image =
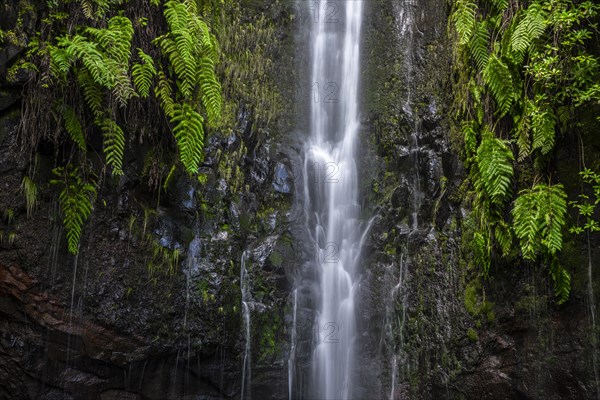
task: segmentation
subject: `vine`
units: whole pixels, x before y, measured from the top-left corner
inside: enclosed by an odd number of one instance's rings
[[[469,196],[477,223],[474,239],[476,259],[487,275],[495,251],[507,257],[515,246],[525,260],[540,261],[548,265],[559,304],[567,301],[570,289],[570,274],[559,262],[567,216],[566,194],[552,166],[557,144],[563,136],[575,134],[598,122],[583,121],[579,114],[596,115],[600,101],[600,62],[592,50],[590,40],[597,29],[600,6],[592,1],[552,0],[458,0],[454,5],[450,21],[457,35],[457,78],[454,91],[467,94],[457,99],[455,116],[459,122],[465,158],[473,193]]]

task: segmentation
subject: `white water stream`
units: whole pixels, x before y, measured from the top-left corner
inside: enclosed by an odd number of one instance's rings
[[[353,399],[353,373],[356,356],[356,314],[355,294],[358,286],[359,270],[358,262],[364,237],[364,229],[361,225],[358,195],[358,177],[355,159],[359,125],[359,112],[360,38],[363,8],[363,2],[359,0],[334,2],[322,0],[313,4],[321,12],[316,14],[311,34],[312,77],[311,88],[317,88],[317,96],[311,96],[310,124],[311,134],[305,148],[304,179],[307,225],[315,244],[318,269],[319,287],[315,340],[313,354],[313,368],[310,384],[311,398],[324,399]]]

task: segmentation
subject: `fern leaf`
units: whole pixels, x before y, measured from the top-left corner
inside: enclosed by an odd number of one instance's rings
[[[491,259],[490,255],[491,247],[489,241],[489,236],[484,232],[478,231],[474,233],[473,241],[475,254],[475,260],[481,267],[484,272],[484,275],[488,275],[487,274],[491,265]]]
[[[485,135],[477,151],[477,161],[481,180],[484,188],[492,203],[500,205],[505,201],[509,193],[512,184],[513,172],[512,162],[514,159],[512,152],[505,141],[495,138],[490,133]]]
[[[101,88],[99,84],[94,81],[87,71],[81,71],[77,76],[80,85],[83,91],[84,97],[88,106],[92,111],[95,116],[101,115],[103,111],[103,107],[102,106],[104,95]]]
[[[109,118],[103,118],[97,123],[103,131],[103,147],[107,164],[111,166],[113,175],[122,175],[123,173],[122,166],[125,147],[125,139],[123,131],[116,123],[116,122]]]
[[[571,278],[567,270],[561,266],[556,258],[553,258],[550,269],[550,274],[553,280],[554,284],[554,290],[555,294],[558,298],[557,304],[562,304],[567,301],[570,293],[571,285]]]
[[[155,89],[155,96],[160,99],[161,106],[166,115],[170,118],[172,118],[174,113],[175,106],[175,102],[172,98],[172,94],[171,83],[167,79],[164,73],[161,71],[159,74],[159,78],[158,83]]]
[[[511,231],[505,221],[498,221],[495,228],[495,236],[496,240],[500,246],[503,255],[506,256],[509,254],[512,247],[512,243],[513,239],[512,236]]]
[[[511,36],[510,43],[513,50],[518,53],[522,53],[526,52],[533,42],[543,34],[546,28],[546,19],[539,4],[533,3],[523,12],[523,16]]]
[[[220,118],[222,105],[221,86],[217,80],[214,69],[214,65],[211,59],[205,56],[201,61],[199,76],[199,80],[202,91],[202,102],[207,112],[208,119],[209,123],[213,124]]]
[[[50,71],[53,76],[59,78],[65,78],[71,67],[72,62],[72,58],[68,55],[64,48],[49,46],[50,58]]]
[[[539,224],[539,209],[535,195],[531,190],[526,190],[521,192],[515,201],[512,212],[513,218],[513,227],[516,235],[520,242],[522,254],[525,259],[533,260],[538,249],[538,245],[539,235],[541,228]]]
[[[484,81],[490,89],[498,107],[498,112],[500,117],[504,115],[509,111],[514,99],[514,89],[512,76],[506,64],[496,55],[491,55],[485,68],[482,74]]]
[[[153,78],[156,74],[156,70],[154,66],[154,63],[151,57],[138,48],[138,55],[143,63],[139,64],[135,64],[132,68],[132,75],[133,81],[139,93],[140,97],[145,98],[149,96]]]
[[[562,234],[565,224],[566,206],[566,195],[562,185],[555,185],[537,184],[533,188],[522,191],[516,200],[512,212],[514,220],[513,225],[517,236],[521,242],[521,248],[525,259],[534,259],[537,252],[544,250],[548,254],[554,256],[561,250],[563,241]]]
[[[66,129],[70,137],[77,145],[82,151],[86,151],[86,146],[85,135],[81,125],[77,116],[72,108],[68,106],[64,106],[62,114]]]
[[[68,249],[71,254],[77,254],[83,226],[85,222],[90,215],[93,207],[92,202],[96,195],[96,189],[90,184],[83,182],[76,170],[68,173],[63,179],[50,181],[54,184],[60,184],[63,188],[59,195],[59,203],[64,217],[63,222],[66,232],[68,245]],[[64,169],[58,168],[53,171],[56,175],[63,175]]]
[[[490,35],[487,26],[485,22],[481,22],[476,24],[468,46],[469,53],[475,62],[480,71],[486,68],[489,58],[489,47]]]
[[[465,146],[466,153],[469,158],[475,155],[477,150],[477,132],[475,129],[475,121],[463,121],[462,126],[462,131],[464,136]]]
[[[540,205],[543,217],[543,221],[541,233],[542,235],[542,243],[550,255],[556,255],[562,249],[563,239],[562,234],[565,223],[565,217],[567,208],[566,197],[563,186],[559,184],[555,185],[540,185],[540,189],[542,194],[540,201],[544,203]]]
[[[475,24],[475,17],[477,9],[477,4],[471,0],[458,0],[455,4],[455,9],[452,16],[456,29],[459,35],[459,43],[462,45],[466,45],[469,41],[474,30]]]
[[[176,139],[180,155],[180,159],[186,170],[191,174],[197,173],[202,157],[203,144],[204,139],[203,120],[202,116],[195,111],[188,103],[181,104],[175,104],[173,115],[171,121],[174,125],[173,132]]]
[[[532,116],[532,122],[533,140],[532,149],[539,149],[543,155],[547,154],[554,148],[555,138],[555,131],[556,119],[553,113],[546,109],[541,109],[536,107],[533,111]]]
[[[22,181],[21,188],[25,196],[26,204],[26,211],[27,217],[31,217],[33,211],[37,204],[38,191],[35,183],[32,179],[25,175]]]

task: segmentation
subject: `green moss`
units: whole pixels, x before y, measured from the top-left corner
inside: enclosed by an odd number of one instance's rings
[[[474,342],[476,342],[479,338],[477,333],[475,329],[471,328],[469,328],[467,332],[467,335],[470,340]]]
[[[465,288],[464,299],[464,304],[466,309],[471,316],[476,316],[479,314],[478,293],[477,295],[478,286],[471,283]],[[476,282],[479,284],[479,281]]]
[[[283,256],[279,252],[275,250],[269,256],[269,261],[270,261],[272,265],[277,267],[282,265],[283,261]]]

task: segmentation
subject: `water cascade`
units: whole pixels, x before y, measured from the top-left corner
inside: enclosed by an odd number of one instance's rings
[[[241,260],[240,286],[242,301],[242,312],[245,331],[245,339],[246,343],[244,351],[242,375],[241,394],[241,400],[250,399],[250,391],[246,391],[246,386],[250,387],[251,379],[251,328],[250,319],[249,298],[247,276],[246,266],[247,252],[244,250]]]
[[[355,295],[359,279],[359,257],[365,230],[360,221],[360,206],[358,200],[358,178],[355,154],[359,123],[358,89],[360,64],[359,55],[363,1],[336,2],[321,1],[315,4],[315,19],[311,34],[312,68],[311,87],[318,89],[311,98],[310,119],[311,134],[305,149],[304,176],[306,223],[315,245],[315,254],[319,287],[312,365],[312,375],[310,379],[310,398],[327,399],[347,399],[353,397],[353,372],[356,349],[356,337]]]

